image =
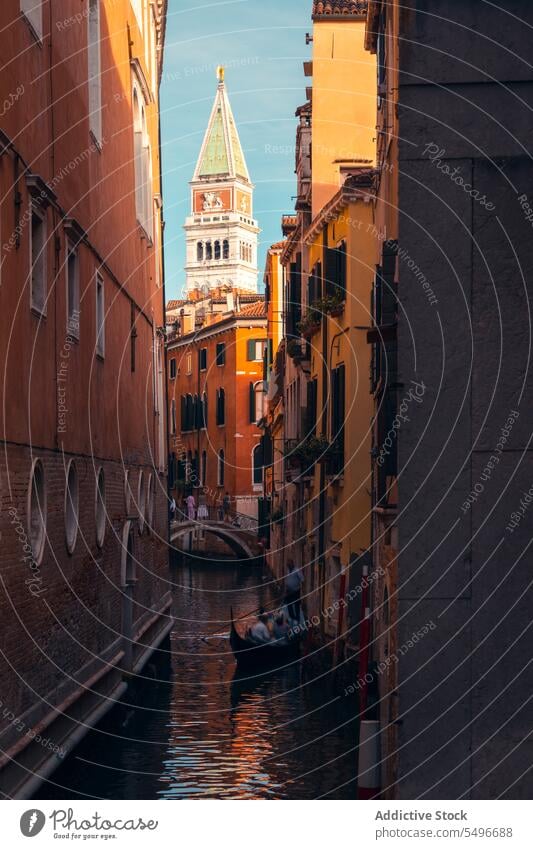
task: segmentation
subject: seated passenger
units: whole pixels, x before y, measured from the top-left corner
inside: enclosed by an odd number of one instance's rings
[[[271,636],[267,626],[268,618],[262,608],[261,610],[257,622],[250,628],[249,635],[255,641],[259,643],[265,643],[270,642]]]
[[[273,635],[276,640],[282,640],[288,637],[289,627],[285,620],[283,614],[279,614],[276,618],[274,623],[273,630]]]

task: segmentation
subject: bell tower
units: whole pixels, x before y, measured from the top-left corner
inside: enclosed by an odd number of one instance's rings
[[[221,288],[229,288],[256,293],[258,276],[257,260],[258,226],[253,216],[253,189],[226,89],[224,68],[220,66],[217,70],[218,85],[209,121],[191,183],[191,214],[187,218],[184,228],[186,232],[186,286],[188,295],[195,290],[206,291]]]

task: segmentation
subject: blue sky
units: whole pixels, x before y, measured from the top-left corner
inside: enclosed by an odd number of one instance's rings
[[[189,210],[189,185],[209,117],[217,85],[215,69],[218,64],[226,65],[226,84],[251,177],[255,185],[255,215],[261,228],[259,262],[261,288],[266,248],[281,238],[280,216],[294,208],[295,180],[294,170],[295,108],[305,101],[305,87],[310,81],[304,77],[302,62],[310,57],[310,48],[305,45],[305,33],[311,30],[311,0],[214,0],[193,4],[191,0],[169,0],[164,66],[161,90],[161,113],[165,219],[165,253],[167,298],[179,297],[184,284],[185,241],[182,227]]]

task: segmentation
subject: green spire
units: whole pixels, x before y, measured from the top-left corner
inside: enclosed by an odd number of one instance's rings
[[[195,181],[204,177],[227,176],[232,178],[239,177],[250,183],[250,179],[237,129],[225,87],[223,69],[218,68],[217,75],[219,80],[215,100],[194,176]]]

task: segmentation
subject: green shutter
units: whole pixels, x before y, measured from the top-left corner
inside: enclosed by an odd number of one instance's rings
[[[255,361],[255,353],[256,339],[249,339],[247,342],[247,361]]]

